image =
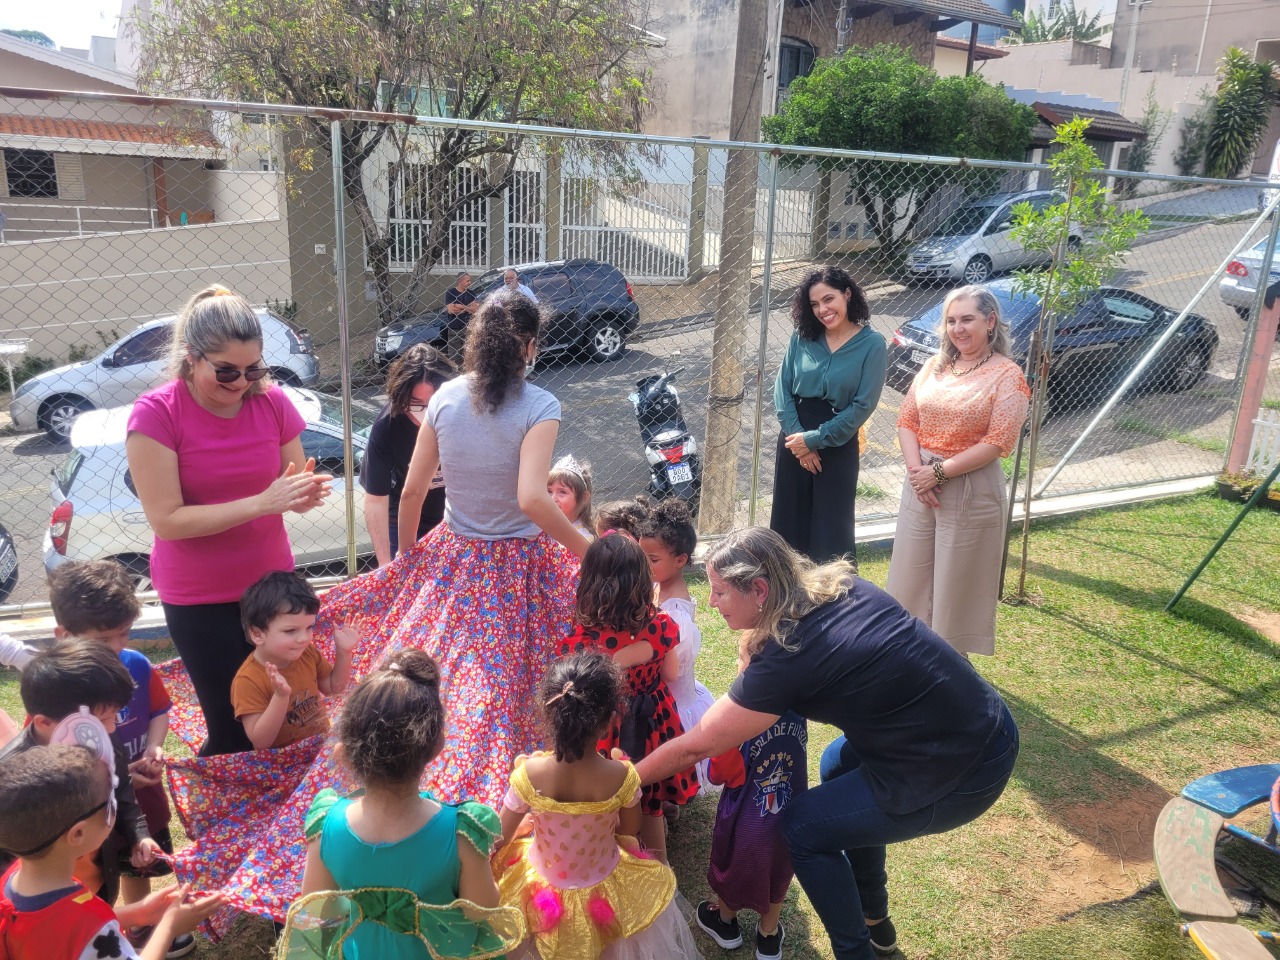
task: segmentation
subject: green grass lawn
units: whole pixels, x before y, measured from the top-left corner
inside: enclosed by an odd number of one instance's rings
[[[1195,960],[1200,954],[1178,934],[1178,920],[1155,887],[1150,842],[1155,818],[1165,801],[1191,779],[1214,769],[1280,760],[1280,576],[1280,515],[1263,509],[1253,512],[1172,614],[1162,607],[1235,514],[1237,506],[1202,495],[1036,523],[1033,532],[1028,583],[1034,603],[1000,608],[997,653],[976,663],[1008,701],[1022,731],[1023,752],[1006,796],[984,818],[960,830],[890,848],[891,907],[903,955],[910,958],[985,958]],[[708,895],[705,876],[715,798],[700,797],[684,812],[668,841],[681,889],[693,903]],[[735,670],[735,637],[706,605],[706,582],[693,582],[704,639],[698,674],[716,695],[726,690]],[[795,883],[785,912],[788,958],[831,957],[826,937]],[[247,918],[219,945],[201,947],[205,958],[262,957],[271,950],[271,927]],[[1276,866],[1245,862],[1245,873],[1274,900],[1280,892]],[[860,557],[862,575],[883,585],[889,552],[865,549]],[[16,678],[0,677],[0,705],[17,714]],[[810,777],[832,729],[812,726]],[[1274,928],[1280,921],[1268,907],[1252,924]],[[754,917],[744,916],[748,942],[737,955],[750,957]],[[699,934],[703,955],[714,960],[723,952]]]

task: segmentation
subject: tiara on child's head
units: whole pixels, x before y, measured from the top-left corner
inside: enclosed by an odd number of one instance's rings
[[[566,471],[576,475],[585,482],[586,478],[583,466],[571,454],[567,454],[555,462],[552,466],[552,471]]]

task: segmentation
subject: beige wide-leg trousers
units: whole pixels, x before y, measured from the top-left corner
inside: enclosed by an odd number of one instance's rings
[[[996,605],[998,600],[999,572],[1005,536],[1006,504],[1005,480],[999,459],[978,470],[952,479],[938,490],[939,508],[925,507],[905,480],[886,587],[888,593],[962,653],[994,654]],[[922,449],[923,462],[930,463],[940,457]]]

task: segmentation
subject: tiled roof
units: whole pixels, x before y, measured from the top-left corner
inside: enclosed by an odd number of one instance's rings
[[[950,18],[1009,29],[1020,32],[1022,27],[1021,23],[1011,16],[1000,12],[982,0],[887,0],[888,5],[896,7],[926,12],[944,18]]]
[[[0,115],[0,138],[7,136],[73,141],[92,141],[123,145],[132,144],[194,149],[201,152],[218,149],[221,145],[210,132],[202,130],[190,131],[176,126],[168,127],[157,124],[113,123],[102,121],[15,115]],[[127,147],[117,152],[129,153]],[[146,153],[157,152],[152,149]]]
[[[975,44],[975,60],[988,60],[1008,57],[1009,50],[982,44]],[[969,45],[968,41],[940,34],[935,37],[935,45],[967,52]]]
[[[1036,101],[1033,106],[1045,125],[1051,128],[1078,117],[1091,119],[1087,134],[1088,139],[1129,142],[1146,137],[1146,131],[1141,125],[1115,112],[1082,108],[1073,106]],[[1033,132],[1033,140],[1039,143],[1044,132],[1038,129]],[[1051,129],[1045,143],[1052,139],[1053,134]]]

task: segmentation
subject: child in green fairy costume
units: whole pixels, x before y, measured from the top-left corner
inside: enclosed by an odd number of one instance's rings
[[[307,857],[300,899],[294,905],[278,955],[407,960],[495,957],[504,953],[524,936],[520,911],[501,907],[488,856],[502,833],[498,816],[480,803],[441,804],[418,789],[424,771],[441,751],[446,729],[438,666],[426,652],[409,649],[393,654],[352,691],[338,722],[338,755],[364,789],[347,798],[326,789],[317,796],[306,821]]]

